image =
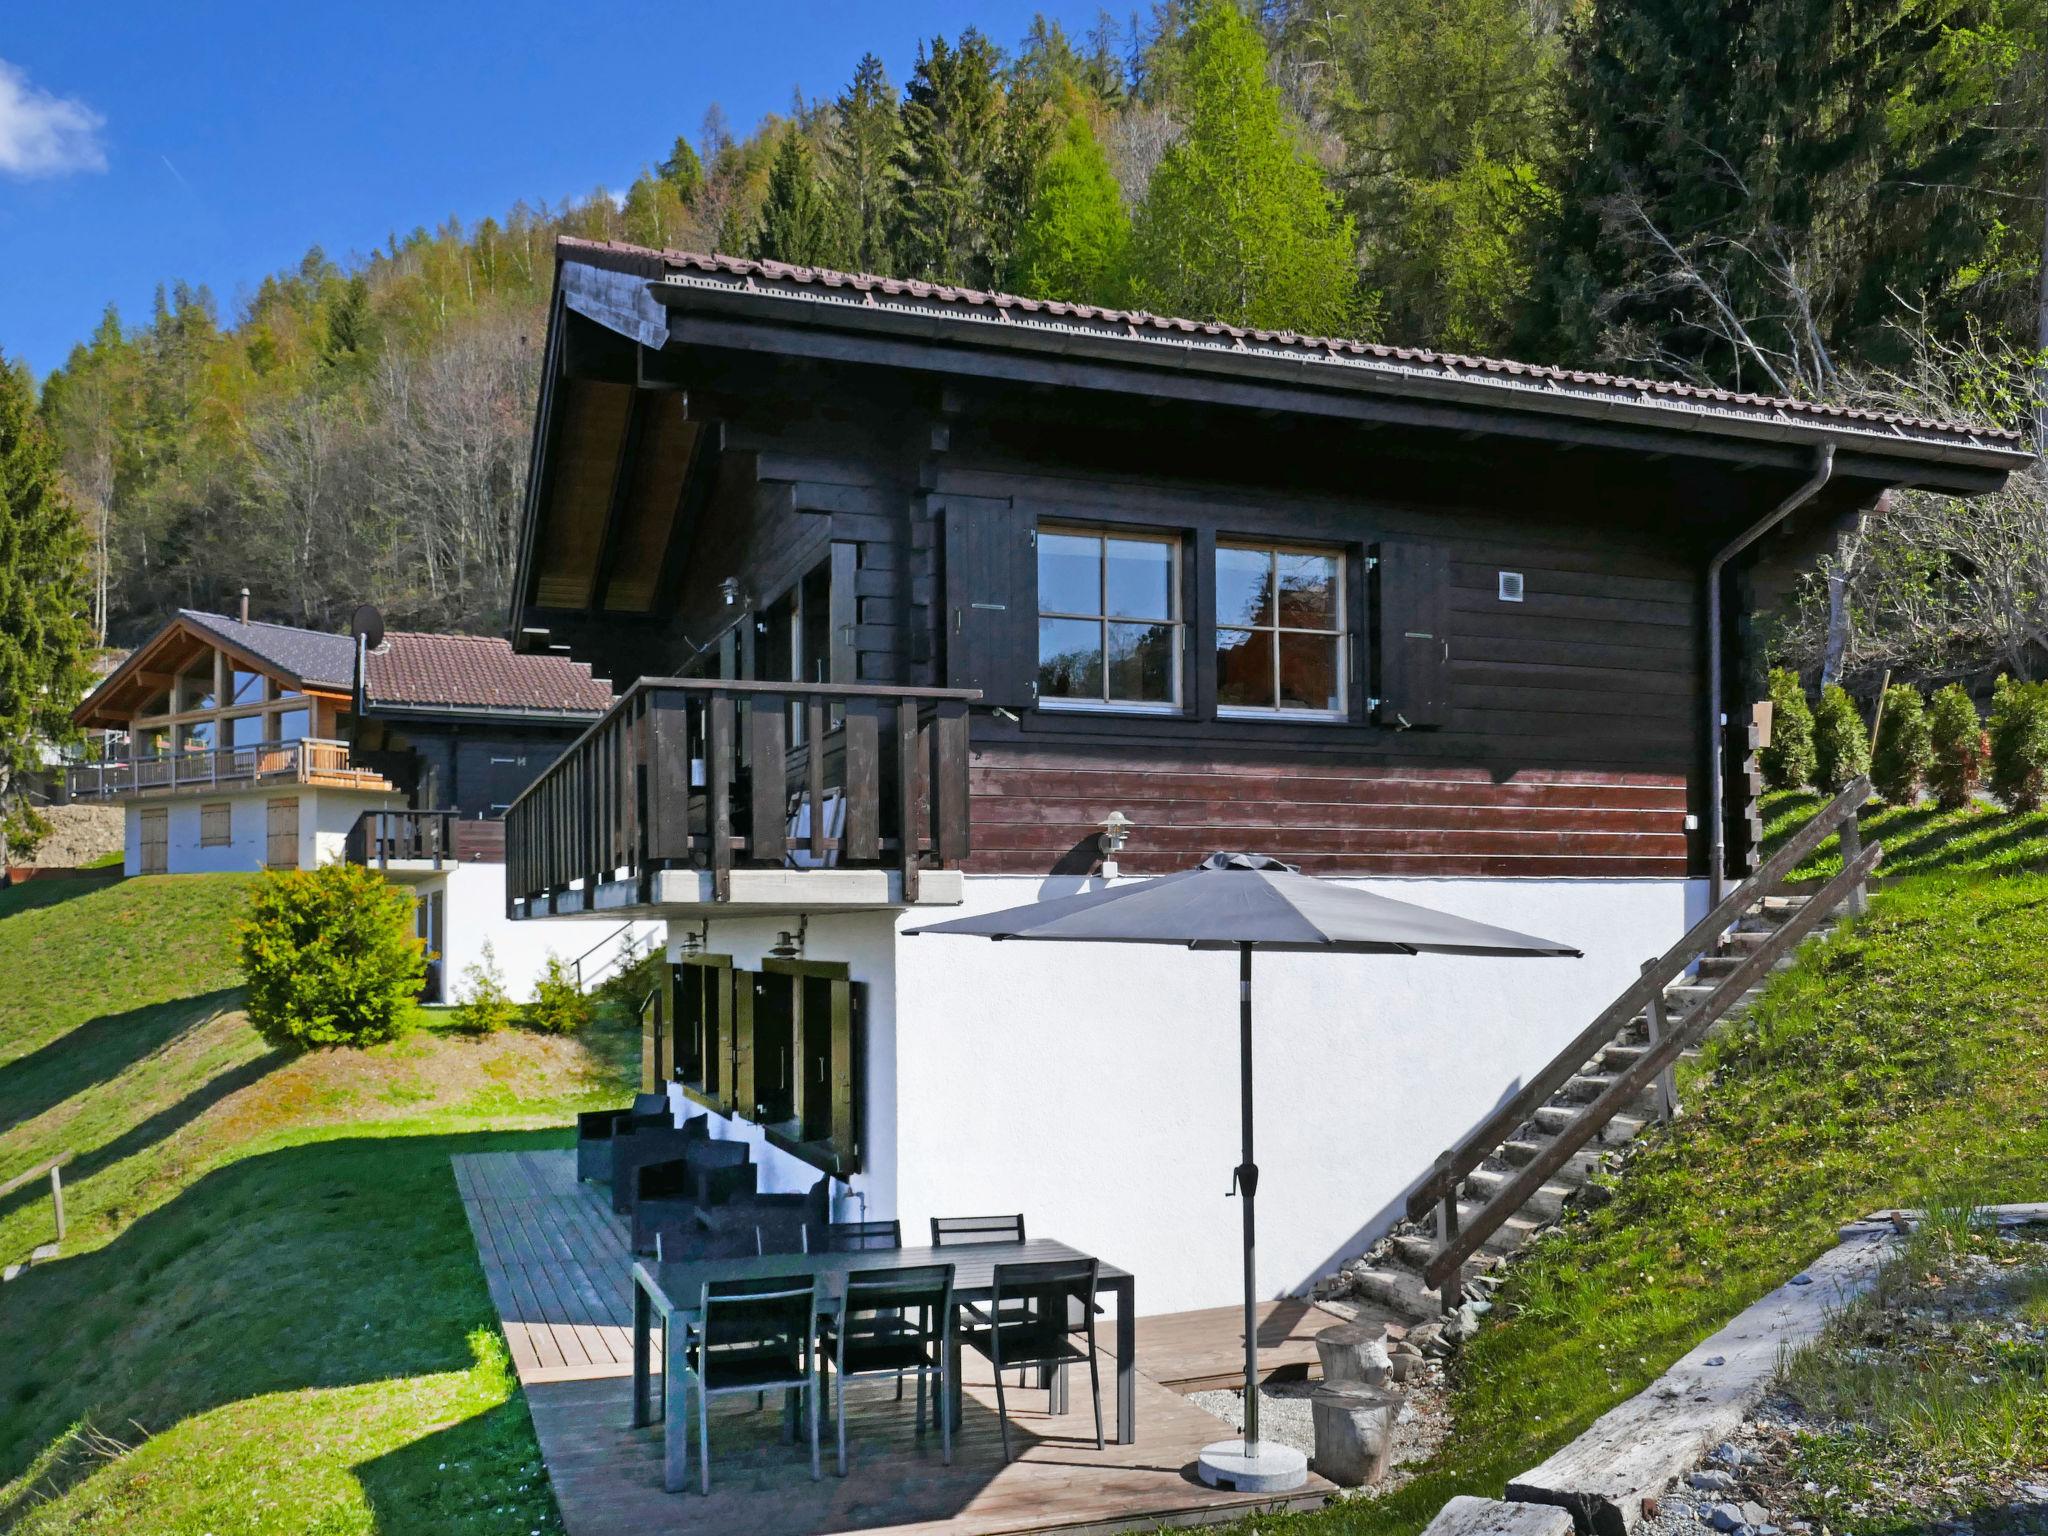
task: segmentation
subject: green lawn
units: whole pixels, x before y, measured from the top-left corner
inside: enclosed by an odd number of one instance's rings
[[[1885,849],[1879,881],[1942,871],[2010,872],[2048,868],[2048,811],[2022,816],[1979,801],[1955,811],[1944,811],[1928,800],[1913,806],[1894,806],[1873,800],[1860,819],[1865,840],[1881,842]],[[1766,848],[1775,848],[1806,822],[1824,801],[1812,791],[1770,792],[1764,798]],[[1827,879],[1841,870],[1838,840],[1831,839],[1794,872],[1798,879]]]
[[[232,876],[132,880],[51,880],[0,893],[0,970],[11,982],[0,1007],[0,1174],[67,1149],[70,1235],[63,1260],[38,1267],[0,1292],[0,1528],[30,1532],[527,1532],[560,1528],[447,1165],[450,1152],[562,1143],[573,1110],[619,1099],[637,1072],[637,1036],[609,1021],[575,1041],[509,1031],[476,1041],[448,1032],[428,1013],[400,1041],[368,1051],[294,1055],[268,1050],[239,1013],[231,951],[233,917],[248,882]],[[0,1258],[15,1259],[49,1235],[43,1185],[0,1202]]]

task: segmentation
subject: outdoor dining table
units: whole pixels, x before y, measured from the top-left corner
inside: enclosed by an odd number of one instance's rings
[[[954,1301],[986,1307],[992,1298],[994,1269],[999,1265],[1083,1259],[1089,1256],[1056,1240],[1035,1239],[1021,1243],[1013,1241],[849,1252],[780,1254],[695,1261],[638,1260],[633,1264],[633,1426],[653,1423],[651,1392],[651,1330],[658,1315],[665,1331],[664,1402],[666,1454],[670,1488],[680,1487],[687,1453],[686,1404],[682,1386],[687,1356],[686,1338],[707,1282],[775,1275],[822,1277],[821,1307],[836,1309],[849,1273],[948,1264],[954,1266]],[[1097,1292],[1115,1299],[1116,1441],[1131,1444],[1135,1433],[1135,1277],[1105,1262],[1099,1266]],[[956,1431],[961,1419],[960,1336],[955,1326],[947,1366],[949,1406]]]

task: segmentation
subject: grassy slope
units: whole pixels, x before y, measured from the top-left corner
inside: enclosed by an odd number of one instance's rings
[[[375,1051],[293,1056],[268,1051],[237,1010],[229,935],[245,883],[231,876],[124,881],[51,881],[0,894],[0,974],[22,979],[0,1001],[0,1171],[69,1149],[71,1239],[60,1262],[38,1267],[0,1293],[0,1527],[32,1532],[464,1531],[553,1529],[558,1526],[446,1163],[450,1151],[559,1142],[572,1109],[615,1099],[635,1063],[636,1041],[614,1030],[575,1043],[511,1032],[474,1042],[426,1028]],[[0,1204],[0,1258],[48,1238],[48,1201],[27,1191]]]
[[[1901,856],[1886,867],[1908,876],[1876,898],[1866,920],[1806,952],[1800,966],[1779,976],[1749,1018],[1717,1038],[1680,1084],[1688,1114],[1646,1138],[1617,1184],[1614,1202],[1547,1239],[1514,1269],[1487,1327],[1460,1358],[1451,1438],[1416,1480],[1394,1494],[1287,1521],[1259,1521],[1259,1532],[1415,1532],[1456,1492],[1498,1496],[1507,1479],[1574,1437],[1602,1412],[1641,1389],[1693,1344],[1831,1244],[1839,1221],[1875,1208],[1964,1195],[1988,1202],[2043,1199],[2048,1134],[2048,875],[2026,869],[2048,855],[2048,817],[2016,818],[1986,809],[1941,816],[1926,809],[1878,811],[1866,825]],[[1802,804],[1786,798],[1774,806],[1779,837],[1796,824]]]

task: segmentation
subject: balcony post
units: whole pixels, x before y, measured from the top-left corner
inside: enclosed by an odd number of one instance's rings
[[[909,697],[899,697],[896,702],[896,734],[899,799],[899,829],[903,902],[914,903],[918,897],[920,844],[922,839],[921,817],[922,739],[916,701]]]

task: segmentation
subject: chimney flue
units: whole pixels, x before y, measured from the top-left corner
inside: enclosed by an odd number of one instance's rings
[[[245,623],[249,622],[250,610],[250,591],[246,586],[240,590],[239,599],[239,617],[241,622]]]

